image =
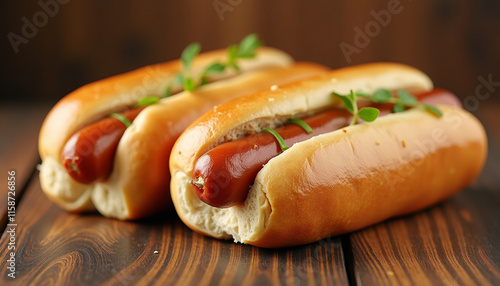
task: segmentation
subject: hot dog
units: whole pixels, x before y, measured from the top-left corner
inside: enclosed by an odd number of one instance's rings
[[[42,126],[39,139],[39,149],[41,158],[40,179],[42,188],[49,198],[65,209],[73,212],[98,211],[105,216],[121,219],[137,219],[168,210],[172,203],[168,193],[169,177],[164,175],[168,170],[168,157],[174,141],[184,128],[201,114],[220,103],[263,88],[323,73],[326,69],[319,65],[303,63],[294,64],[291,58],[283,52],[270,48],[258,48],[255,58],[243,59],[238,62],[239,70],[228,69],[209,78],[212,83],[162,99],[158,103],[138,109],[133,108],[143,98],[160,96],[179,72],[181,64],[177,61],[147,67],[121,75],[102,80],[85,86],[64,97],[49,113]],[[194,78],[205,68],[218,61],[225,61],[227,51],[222,50],[202,54],[193,59],[190,71]],[[121,112],[132,124],[124,129],[123,123],[107,115]],[[181,89],[175,84],[169,87],[173,94]],[[91,160],[81,166],[80,155]],[[75,175],[70,176],[71,170],[75,170]]]
[[[478,175],[485,161],[487,147],[485,131],[479,121],[461,108],[457,98],[445,91],[434,91],[431,80],[423,73],[413,68],[399,64],[381,63],[338,69],[327,74],[243,97],[219,106],[216,111],[228,115],[221,117],[210,111],[191,124],[179,138],[172,151],[170,161],[172,199],[180,218],[193,230],[218,238],[228,239],[263,247],[282,247],[309,243],[328,236],[354,231],[389,218],[417,211],[443,200],[462,189]],[[402,112],[384,115],[374,121],[349,125],[350,115],[343,110],[344,106],[334,94],[347,94],[351,90],[359,90],[371,94],[380,88],[396,91],[403,90],[420,96],[422,105]],[[293,125],[282,127],[290,117],[301,118],[306,122],[324,114],[325,110],[340,122],[328,133],[307,135],[300,127]],[[276,139],[260,132],[266,128],[273,128],[285,138],[293,138],[284,151],[277,148]],[[217,186],[206,194],[196,190],[211,184]],[[432,113],[425,103],[435,104],[440,116]],[[320,125],[311,122],[312,129],[321,129],[325,120],[319,119]],[[269,152],[257,153],[260,148],[270,148]],[[202,156],[211,152],[215,154],[214,159]],[[306,140],[295,143],[298,134]],[[226,152],[227,161],[220,159],[222,152]],[[208,169],[208,178],[199,176]],[[378,106],[383,113],[390,113],[382,106]],[[231,166],[226,168],[221,162]]]
[[[191,182],[200,200],[212,206],[221,208],[237,205],[244,202],[249,188],[252,184],[257,174],[268,161],[282,152],[274,137],[268,133],[259,133],[222,144],[210,150],[198,159],[194,167]],[[345,109],[335,108],[303,119],[307,125],[313,129],[309,134],[298,125],[290,124],[275,130],[285,141],[287,147],[299,142],[304,141],[317,135],[334,131],[347,126],[352,119],[352,115]],[[415,95],[423,103],[443,104],[460,107],[460,102],[453,94],[441,89],[434,89],[433,91]],[[383,115],[390,114],[392,109],[391,103],[384,105],[375,105]],[[220,174],[226,175],[222,182]]]

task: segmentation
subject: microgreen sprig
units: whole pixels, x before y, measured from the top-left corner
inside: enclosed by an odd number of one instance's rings
[[[332,94],[338,97],[343,101],[344,105],[349,112],[354,115],[350,125],[355,125],[359,117],[360,118],[365,121],[370,122],[374,121],[378,116],[380,112],[378,109],[371,107],[365,107],[358,110],[357,103],[357,97],[362,97],[371,100],[372,102],[381,104],[388,103],[394,104],[393,111],[396,113],[404,111],[408,108],[415,107],[423,107],[428,112],[438,117],[443,116],[440,110],[434,106],[419,102],[417,98],[404,90],[397,90],[397,98],[387,89],[377,89],[372,95],[361,91],[353,92],[352,89],[348,95],[344,95],[333,92]]]
[[[279,133],[273,129],[269,128],[265,128],[261,131],[269,133],[274,136],[278,143],[282,151],[289,149],[289,147],[287,146],[285,141]],[[292,118],[288,119],[287,124],[293,124],[297,125],[303,129],[307,134],[309,134],[313,132],[313,130],[307,123],[302,120],[298,118]]]
[[[334,95],[338,97],[343,101],[344,105],[349,112],[354,115],[350,125],[355,125],[359,118],[367,122],[371,122],[377,119],[380,112],[378,109],[371,107],[364,107],[358,110],[357,100],[357,96],[360,96],[360,93],[356,93],[351,90],[348,95],[344,95],[333,92]]]
[[[118,113],[110,113],[109,116],[118,120],[122,122],[127,128],[131,126],[132,123],[130,121],[127,117],[122,114]]]
[[[162,96],[163,97],[167,97],[171,96],[173,84],[183,86],[183,89],[187,91],[191,91],[195,89],[197,85],[203,85],[208,83],[208,75],[216,73],[223,73],[229,66],[239,72],[238,59],[254,58],[256,49],[262,45],[256,34],[250,34],[243,39],[239,45],[232,45],[227,48],[228,57],[226,63],[214,62],[206,67],[201,74],[199,80],[194,79],[191,75],[191,68],[193,60],[199,53],[201,49],[201,45],[198,43],[192,43],[185,48],[181,54],[180,58],[182,69],[182,71],[174,75],[173,80],[167,86]],[[159,102],[159,97],[146,97],[139,100],[133,107],[140,107],[155,104]],[[108,116],[118,119],[128,128],[132,123],[126,117],[119,113],[112,113]]]
[[[140,99],[134,106],[136,108],[150,105],[158,103],[160,99],[157,97],[152,96],[150,97],[145,97]]]
[[[397,97],[394,97],[390,91],[386,89],[377,89],[373,95],[371,95],[364,93],[358,93],[358,96],[364,97],[369,99],[376,103],[394,103],[393,111],[396,113],[404,111],[408,108],[415,107],[422,107],[428,112],[440,118],[442,115],[441,111],[437,108],[435,106],[419,102],[418,99],[406,91],[404,90],[397,90]]]
[[[250,34],[241,41],[239,45],[231,45],[228,49],[228,60],[226,66],[232,67],[236,70],[240,69],[237,63],[239,59],[254,58],[256,49],[262,45],[262,43],[256,34]]]
[[[191,44],[185,48],[181,55],[182,72],[175,75],[174,79],[174,83],[182,85],[185,91],[192,91],[199,85],[203,85],[208,83],[208,76],[211,74],[224,72],[228,68],[232,68],[237,71],[241,70],[237,62],[241,59],[255,58],[256,49],[262,45],[262,43],[256,34],[250,34],[241,41],[239,45],[235,44],[228,47],[227,52],[227,62],[215,62],[207,66],[201,73],[198,80],[191,76],[191,65],[194,59],[199,53],[201,48],[199,43],[195,43]],[[169,96],[170,94],[170,85],[165,94]]]
[[[273,129],[269,128],[265,128],[261,130],[263,131],[261,132],[266,132],[272,134],[276,139],[282,151],[289,149],[289,148],[286,144],[286,143],[282,137],[278,132]]]
[[[184,90],[193,91],[196,86],[195,82],[190,75],[191,69],[191,65],[193,60],[200,51],[201,47],[199,43],[192,43],[185,48],[182,53],[180,58],[182,66],[182,74],[176,76],[176,80],[179,81],[179,77],[182,76],[182,81]]]
[[[313,130],[307,123],[302,120],[298,118],[291,118],[289,119],[288,119],[287,123],[292,124],[298,125],[299,126],[308,134],[312,133],[313,131]]]

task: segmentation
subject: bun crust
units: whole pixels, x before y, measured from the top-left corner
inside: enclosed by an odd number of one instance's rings
[[[202,113],[223,102],[270,86],[275,83],[279,84],[305,78],[322,73],[326,70],[323,66],[306,63],[291,65],[288,56],[279,56],[277,61],[274,57],[261,63],[262,69],[248,72],[198,88],[193,92],[183,92],[171,97],[162,99],[158,104],[149,106],[140,113],[123,135],[116,151],[112,173],[106,181],[88,185],[78,184],[68,175],[59,161],[59,153],[65,142],[61,142],[61,147],[48,149],[42,163],[40,175],[42,188],[51,199],[65,209],[75,212],[97,210],[105,216],[121,219],[137,219],[168,210],[171,206],[170,194],[168,190],[169,182],[168,160],[173,143],[184,129]],[[42,130],[42,136],[49,137],[48,128]],[[69,138],[72,134],[65,135],[57,134],[61,138]],[[246,69],[256,69],[255,65],[250,68],[248,64]],[[91,110],[89,103],[87,111]],[[58,105],[57,110],[63,110]],[[269,50],[274,54],[275,50]],[[93,116],[84,115],[89,118]]]
[[[416,211],[436,203],[461,190],[478,175],[485,161],[487,149],[486,134],[480,122],[465,110],[439,105],[444,117],[438,118],[420,109],[384,116],[371,123],[360,124],[315,137],[297,144],[269,161],[258,174],[243,205],[221,209],[212,207],[200,201],[189,183],[196,160],[207,150],[226,141],[241,137],[249,130],[253,131],[278,125],[291,116],[302,115],[337,105],[338,101],[329,94],[333,91],[346,94],[350,89],[372,92],[378,88],[398,89],[403,88],[419,92],[430,90],[433,86],[427,76],[410,67],[386,63],[365,65],[337,70],[316,78],[287,85],[272,91],[262,91],[250,96],[240,98],[218,107],[217,112],[234,115],[222,117],[210,112],[201,117],[184,132],[174,146],[170,161],[172,199],[180,218],[192,229],[210,236],[228,239],[263,247],[282,247],[309,243],[331,235],[336,235],[356,230],[392,217]]]
[[[91,83],[77,89],[63,98],[51,109],[42,126],[39,136],[39,152],[43,161],[47,155],[59,161],[63,146],[71,136],[81,128],[106,116],[110,113],[124,110],[136,103],[142,98],[152,96],[161,97],[168,85],[181,68],[179,60],[167,62],[143,67],[133,71],[111,77]],[[293,60],[290,56],[281,51],[271,48],[265,47],[257,50],[255,59],[242,60],[240,66],[243,72],[269,67],[283,67],[290,66]],[[195,58],[192,64],[193,75],[198,75],[204,67],[216,61],[225,61],[227,54],[226,50],[218,50],[201,54]],[[236,75],[232,69],[228,69],[225,73],[218,74],[212,79],[216,80]],[[178,86],[173,86],[173,89],[178,89]]]

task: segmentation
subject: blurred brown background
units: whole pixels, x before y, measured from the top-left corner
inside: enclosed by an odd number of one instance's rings
[[[257,32],[266,44],[285,50],[298,60],[319,62],[333,68],[375,61],[395,61],[416,66],[430,75],[436,85],[450,89],[463,99],[469,98],[468,105],[498,98],[500,91],[500,1],[496,0],[436,0],[320,1],[262,0],[137,1],[57,0],[23,1],[3,0],[0,5],[2,37],[2,65],[1,69],[2,101],[54,102],[69,92],[86,83],[146,65],[177,58],[184,47],[194,41],[200,41],[203,50],[227,47],[252,32]],[[348,45],[357,50],[346,56],[340,45]],[[489,80],[490,84],[480,89],[483,96],[477,94],[476,87]]]

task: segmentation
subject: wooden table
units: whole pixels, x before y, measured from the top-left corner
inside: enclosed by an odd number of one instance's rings
[[[292,248],[270,250],[207,238],[188,229],[173,213],[135,222],[125,222],[104,218],[96,214],[80,215],[67,213],[48,200],[41,190],[36,168],[39,158],[36,150],[38,131],[49,106],[0,106],[0,141],[1,177],[0,219],[3,227],[7,224],[7,171],[16,171],[15,226],[7,225],[0,240],[0,284],[73,285],[189,284],[198,285],[242,284],[247,285],[285,284],[296,285],[314,284],[337,285],[500,285],[500,127],[500,104],[492,102],[483,102],[476,114],[486,127],[489,138],[489,153],[486,165],[480,177],[466,189],[449,200],[416,214],[390,220],[351,234],[325,239],[313,244]],[[9,277],[10,246],[15,246],[15,279]]]

